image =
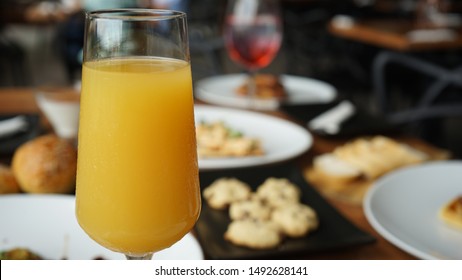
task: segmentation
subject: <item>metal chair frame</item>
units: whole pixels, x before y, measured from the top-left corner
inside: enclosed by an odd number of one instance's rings
[[[387,51],[383,51],[376,56],[373,65],[373,79],[375,98],[378,103],[379,109],[390,122],[398,124],[413,122],[425,119],[443,117],[458,116],[462,115],[462,103],[456,104],[435,104],[436,99],[441,96],[445,89],[451,86],[462,88],[462,65],[453,69],[448,69],[420,59],[404,54]],[[391,112],[389,106],[386,81],[386,67],[390,64],[397,64],[433,78],[435,79],[425,91],[415,107],[401,111]]]

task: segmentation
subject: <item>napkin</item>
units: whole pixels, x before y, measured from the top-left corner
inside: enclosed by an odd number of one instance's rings
[[[451,41],[455,40],[457,38],[457,34],[453,30],[449,29],[418,29],[420,30],[415,30],[408,32],[406,36],[407,36],[410,41],[415,42],[432,42]]]
[[[14,117],[0,121],[0,138],[4,138],[10,136],[19,132],[27,130],[28,126],[27,118],[23,115],[19,115],[19,116]]]
[[[353,17],[346,15],[336,15],[332,18],[331,22],[335,27],[343,29],[348,29],[352,28],[355,24],[355,20]]]
[[[324,112],[307,123],[308,127],[312,130],[318,131],[322,131],[327,134],[337,134],[340,130],[341,124],[355,114],[356,108],[350,101],[344,100],[334,107]]]

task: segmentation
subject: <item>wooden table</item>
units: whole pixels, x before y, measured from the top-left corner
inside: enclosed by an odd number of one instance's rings
[[[460,27],[454,28],[446,28],[454,33],[455,37],[449,40],[429,40],[425,41],[421,40],[412,40],[409,35],[411,31],[422,30],[437,30],[446,27],[436,26],[427,26],[423,27],[418,24],[412,19],[380,19],[354,20],[349,23],[347,18],[343,25],[341,19],[335,18],[329,23],[328,28],[329,32],[336,36],[347,39],[391,50],[405,52],[431,51],[454,50],[462,47],[462,30]]]
[[[363,211],[362,207],[353,205],[332,199],[326,198],[337,210],[358,227],[376,237],[377,241],[371,244],[364,245],[331,252],[312,254],[301,256],[304,259],[358,259],[362,260],[375,259],[385,260],[390,259],[415,259],[414,257],[399,249],[380,236],[371,226],[367,221]],[[30,88],[0,88],[0,114],[23,113],[36,113],[40,111],[34,99],[34,90]],[[339,141],[329,140],[314,136],[314,144],[311,150],[305,154],[299,159],[301,163],[308,163],[310,159],[313,155],[330,151],[343,142]],[[283,112],[278,111],[270,113],[272,115],[296,122]],[[420,144],[424,144],[418,139],[408,139],[411,143]],[[45,119],[42,123],[46,123]]]

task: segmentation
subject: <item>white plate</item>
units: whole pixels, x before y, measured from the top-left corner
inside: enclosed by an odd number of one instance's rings
[[[462,259],[462,232],[449,226],[439,219],[438,214],[440,208],[458,195],[462,195],[462,161],[445,161],[431,163],[405,168],[389,174],[378,180],[367,193],[364,202],[364,208],[367,219],[376,230],[386,239],[403,250],[421,259]]]
[[[78,224],[74,215],[75,201],[74,195],[43,195],[19,194],[17,195],[0,195],[0,251],[7,250],[17,247],[27,248],[38,254],[45,259],[73,259],[90,260],[100,256],[106,259],[124,259],[123,255],[104,248],[88,237]],[[203,259],[203,254],[200,245],[191,234],[187,234],[183,239],[171,247],[154,255],[154,259]]]
[[[218,121],[222,121],[228,126],[243,133],[248,137],[257,138],[261,140],[265,154],[261,156],[214,158],[199,158],[199,166],[201,170],[220,169],[255,166],[262,165],[284,161],[295,157],[307,151],[312,146],[312,137],[307,130],[300,126],[285,120],[264,114],[242,110],[202,105],[195,105],[195,115],[196,123],[203,121],[207,122]]]
[[[242,108],[250,108],[252,104],[248,98],[236,95],[235,89],[245,82],[246,75],[242,74],[229,74],[231,75],[216,76],[204,79],[197,82],[195,89],[195,96],[199,99],[212,104]],[[281,81],[287,93],[287,99],[284,103],[295,104],[311,104],[331,102],[337,95],[337,91],[332,85],[318,80],[302,77],[286,75],[281,75]],[[266,110],[274,110],[278,108],[279,102],[272,100],[258,100],[255,105],[257,109]]]

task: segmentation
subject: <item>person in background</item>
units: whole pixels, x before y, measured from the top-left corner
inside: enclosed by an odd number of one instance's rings
[[[104,0],[80,0],[80,10],[72,15],[65,21],[59,27],[57,38],[58,46],[65,65],[69,82],[73,83],[80,78],[79,75],[81,70],[84,29],[85,12],[89,11],[105,9],[126,8],[146,8],[169,9],[184,11],[187,11],[188,0],[114,0],[110,1]]]
[[[188,0],[139,0],[139,5],[143,7],[149,8],[160,9],[166,9],[187,12],[188,8]]]
[[[138,0],[110,0],[112,1],[104,0],[81,0],[82,9],[85,11],[100,10],[105,9],[126,8],[134,8],[139,7]]]
[[[134,8],[138,7],[138,0],[113,0],[109,1],[105,0],[80,0],[78,4],[79,8],[76,12],[69,16],[67,20],[63,22],[58,26],[58,30],[56,38],[58,49],[66,70],[69,83],[73,83],[80,79],[81,68],[82,64],[82,53],[84,37],[85,12],[89,11],[105,9],[126,8]]]
[[[25,68],[25,51],[16,41],[6,36],[4,31],[7,25],[26,22],[28,19],[26,11],[32,6],[28,3],[24,3],[12,0],[1,0],[0,3],[0,72],[2,76],[0,80],[0,86],[7,85],[10,83],[15,86],[24,86],[28,85],[28,74]]]

